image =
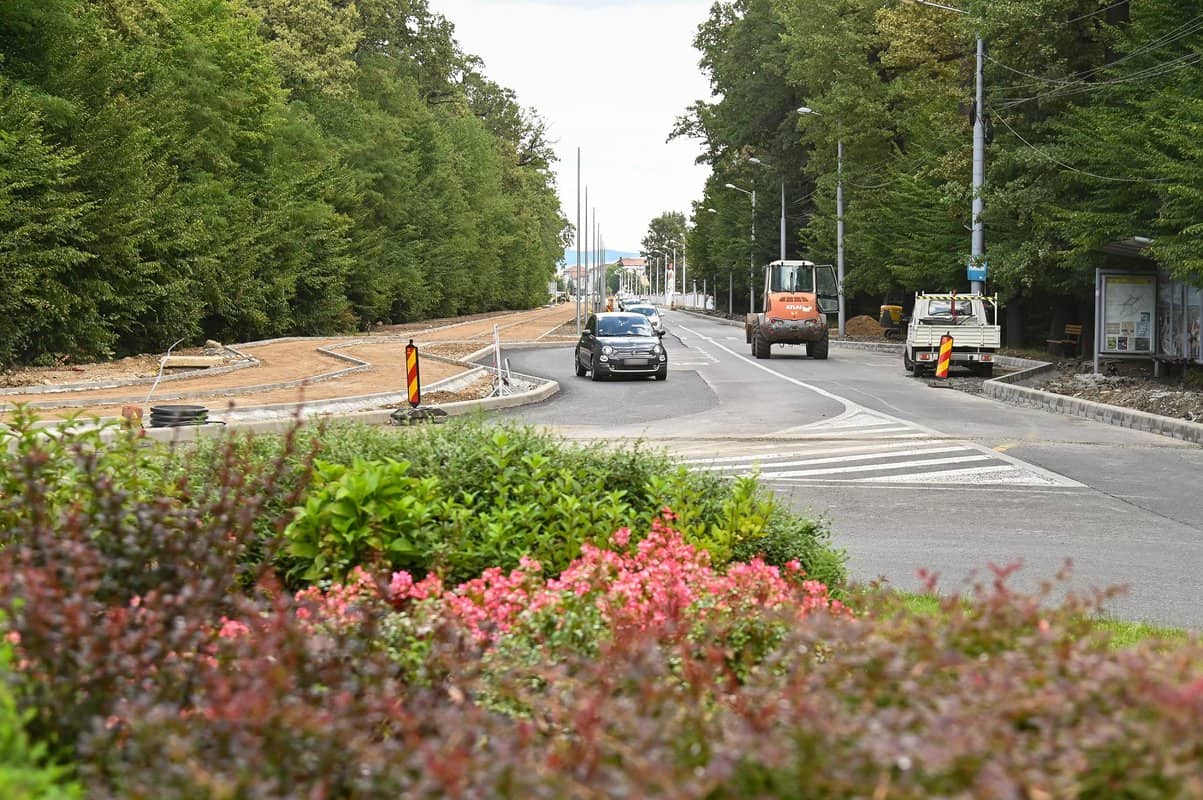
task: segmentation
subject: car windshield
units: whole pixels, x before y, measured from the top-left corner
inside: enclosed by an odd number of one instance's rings
[[[814,292],[814,272],[813,267],[806,265],[775,264],[770,269],[770,292]]]
[[[598,336],[654,336],[650,323],[645,317],[623,316],[622,317],[602,318],[598,320]]]
[[[954,305],[953,301],[947,300],[929,300],[927,316],[954,316]],[[972,303],[968,301],[955,301],[955,316],[969,316],[973,314]]]
[[[641,306],[632,306],[629,310],[635,313],[639,313],[649,318],[658,316],[658,313],[654,307],[650,306]]]

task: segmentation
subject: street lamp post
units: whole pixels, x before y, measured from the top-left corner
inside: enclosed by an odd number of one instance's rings
[[[652,289],[654,294],[659,294],[663,295],[664,291],[664,282],[661,276],[662,272],[656,270],[653,265],[653,272]],[[659,256],[661,261],[661,270],[664,270],[664,260],[667,254],[662,251],[656,250],[647,250],[649,256]],[[657,291],[657,284],[659,287],[659,291]]]
[[[751,190],[744,189],[728,182],[725,186],[725,188],[736,190],[750,196],[752,213],[751,230],[750,264],[749,283],[749,313],[755,311],[754,291],[755,277],[755,242],[756,192],[754,188]]]
[[[785,177],[782,173],[780,180],[781,213],[780,222],[780,236],[779,257],[782,261],[786,260],[786,213],[785,190]],[[756,157],[749,157],[748,162],[769,168],[773,168],[768,164]]]
[[[671,240],[674,250],[674,267],[676,260],[676,247],[680,245],[681,251],[681,280],[682,292],[685,298],[686,307],[688,307],[688,300],[687,267],[684,241]]]
[[[842,174],[843,151],[842,138],[837,140],[837,186],[836,190],[837,238],[837,286],[838,308],[837,316],[838,334],[842,338],[845,334],[845,323],[846,319],[844,283],[845,277],[844,246],[844,220]],[[813,114],[821,116],[820,112],[805,106],[796,109],[802,115]]]
[[[733,316],[733,269],[729,266],[727,270],[728,272],[729,282],[728,313]],[[711,207],[707,207],[705,210],[712,214],[718,214],[719,212],[715,209]],[[718,289],[716,279],[716,299]]]

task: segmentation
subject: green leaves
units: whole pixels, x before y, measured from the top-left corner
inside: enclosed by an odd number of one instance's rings
[[[251,340],[287,334],[329,334],[368,324],[538,305],[562,255],[563,220],[549,167],[555,157],[539,117],[518,107],[514,94],[483,77],[478,60],[460,51],[450,23],[420,0],[397,2],[321,0],[163,0],[151,3],[20,0],[0,19],[0,259],[0,313],[18,323],[0,332],[0,365],[156,351],[179,339]]]

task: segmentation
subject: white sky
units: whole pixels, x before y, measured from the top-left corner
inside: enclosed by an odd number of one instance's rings
[[[482,58],[486,77],[515,91],[520,105],[535,108],[546,121],[560,161],[556,166],[558,191],[566,218],[577,223],[577,147],[581,152],[582,216],[585,185],[606,249],[636,252],[651,220],[665,211],[691,212],[691,202],[700,198],[708,168],[694,163],[702,143],[688,138],[665,143],[676,119],[695,100],[710,98],[709,84],[697,65],[700,55],[691,45],[698,25],[706,19],[712,0],[430,0],[430,8],[453,22],[461,49]],[[592,218],[581,226],[592,231]]]

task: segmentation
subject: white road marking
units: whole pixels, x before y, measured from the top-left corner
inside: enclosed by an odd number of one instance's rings
[[[700,471],[757,474],[765,481],[794,483],[839,481],[864,484],[938,485],[946,487],[989,485],[1056,487],[1083,487],[1079,482],[969,441],[957,440],[931,428],[875,410],[779,372],[751,358],[735,352],[714,339],[682,325],[681,329],[750,365],[784,381],[840,403],[846,410],[836,417],[765,433],[779,440],[761,445],[737,440],[711,442],[681,449],[682,464]]]

